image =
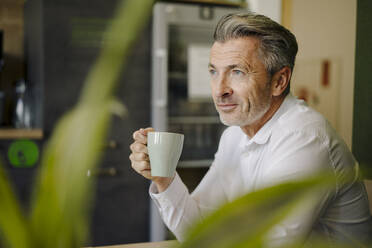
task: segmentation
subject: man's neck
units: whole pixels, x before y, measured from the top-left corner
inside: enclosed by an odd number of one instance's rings
[[[286,96],[277,96],[279,97],[274,97],[271,104],[269,109],[259,120],[254,123],[249,125],[243,126],[241,128],[246,135],[251,138],[263,127],[265,123],[269,121],[279,108],[284,100]]]

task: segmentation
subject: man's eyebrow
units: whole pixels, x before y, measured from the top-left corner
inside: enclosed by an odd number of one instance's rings
[[[215,68],[215,66],[213,64],[209,63],[208,64],[208,68],[211,67],[211,68]]]
[[[248,64],[231,64],[233,65],[229,65],[228,68],[230,70],[234,69],[235,68],[241,68],[245,69],[249,71],[252,71],[252,67]]]
[[[241,67],[245,68],[244,67],[238,64],[231,64],[233,65],[229,65],[228,68],[229,70],[230,68],[230,70],[238,67],[243,68]]]
[[[230,70],[234,69],[235,68],[244,68],[249,70],[250,72],[251,70],[252,69],[250,65],[236,64],[231,64],[233,65],[229,65],[226,67]],[[213,64],[209,63],[208,66],[208,68],[215,68],[215,66]]]

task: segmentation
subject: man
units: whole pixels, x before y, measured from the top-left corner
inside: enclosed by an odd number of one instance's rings
[[[152,177],[146,146],[148,133],[152,128],[138,130],[133,135],[135,141],[131,146],[132,153],[129,158],[135,171],[154,182],[150,187],[150,195],[158,207],[164,221],[179,240],[183,240],[186,230],[196,220],[215,210],[224,203],[229,202],[241,195],[264,187],[286,181],[299,179],[323,171],[334,172],[339,180],[349,175],[355,180],[346,184],[337,183],[335,191],[320,193],[319,200],[307,206],[294,216],[277,226],[270,237],[272,243],[282,243],[314,233],[322,234],[331,240],[348,241],[355,239],[362,243],[366,243],[372,232],[367,196],[363,184],[359,181],[358,166],[352,155],[344,143],[321,115],[310,108],[302,101],[296,99],[290,93],[290,81],[297,51],[297,43],[293,34],[282,26],[263,15],[247,14],[231,14],[223,17],[217,25],[214,35],[215,41],[211,49],[209,68],[213,98],[216,108],[223,123],[229,126],[223,134],[213,164],[199,185],[191,195],[177,174],[173,178]]]

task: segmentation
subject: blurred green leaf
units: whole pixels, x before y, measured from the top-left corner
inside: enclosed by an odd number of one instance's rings
[[[91,203],[92,180],[85,175],[89,169],[96,165],[100,158],[101,152],[101,146],[105,138],[110,116],[109,108],[109,104],[100,104],[100,106],[80,107],[76,109],[64,117],[58,125],[43,157],[42,164],[46,169],[42,171],[39,181],[41,182],[36,195],[31,218],[31,224],[32,230],[37,232],[32,235],[39,247],[78,247],[86,237],[87,233],[86,227]],[[90,123],[89,127],[85,124],[83,123]],[[44,230],[42,233],[38,230]]]
[[[21,248],[25,248],[29,247],[30,241],[30,235],[29,230],[26,219],[22,212],[18,201],[16,198],[5,172],[2,166],[0,166],[0,197],[1,201],[0,206],[0,227],[1,235],[6,238],[6,244],[8,247]]]
[[[151,11],[154,0],[133,0],[129,1],[123,1],[116,17],[108,29],[104,38],[104,48],[101,53],[100,57],[88,76],[85,88],[83,91],[82,102],[88,103],[95,102],[99,102],[110,97],[115,86],[115,83],[107,83],[110,82],[115,82],[123,65],[125,64],[129,50],[130,45],[135,41],[138,31],[144,24],[151,12]]]
[[[289,182],[260,190],[248,194],[232,202],[225,205],[203,221],[190,231],[188,239],[179,246],[185,248],[211,247],[215,248],[246,247],[265,247],[265,239],[272,228],[290,214],[292,210],[304,202],[311,195],[321,189],[334,187],[335,183],[335,178],[331,175],[323,175],[296,182]],[[293,239],[293,244],[297,241]]]
[[[118,76],[131,44],[135,41],[138,32],[144,25],[150,13],[152,1],[144,0],[132,0],[130,1],[123,1],[119,8],[117,15],[105,36],[106,42],[99,58],[88,76],[79,105],[60,121],[45,151],[45,155],[42,161],[42,170],[34,200],[33,210],[31,218],[32,235],[38,247],[78,247],[87,236],[88,215],[91,204],[92,180],[86,176],[87,171],[95,167],[101,157],[101,147],[104,142],[110,118],[111,111],[122,112],[123,108],[116,102],[112,100],[112,93]]]

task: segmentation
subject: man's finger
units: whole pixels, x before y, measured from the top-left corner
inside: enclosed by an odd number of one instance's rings
[[[150,170],[150,163],[147,161],[135,161],[132,163],[132,167],[139,173],[142,173],[143,170]]]
[[[148,157],[147,153],[141,152],[137,153],[132,154],[134,155],[133,158],[134,161],[149,161],[149,157]]]
[[[142,134],[144,133],[140,131],[142,130],[139,130],[133,133],[133,139],[137,142],[139,142],[143,144],[147,144],[147,138],[145,134]]]
[[[132,143],[130,146],[131,151],[134,153],[143,153],[148,154],[148,151],[147,146],[141,143],[136,141],[137,142]]]
[[[150,127],[144,129],[142,128],[139,130],[143,135],[148,136],[146,135],[150,132],[154,132],[155,131],[154,128]]]

